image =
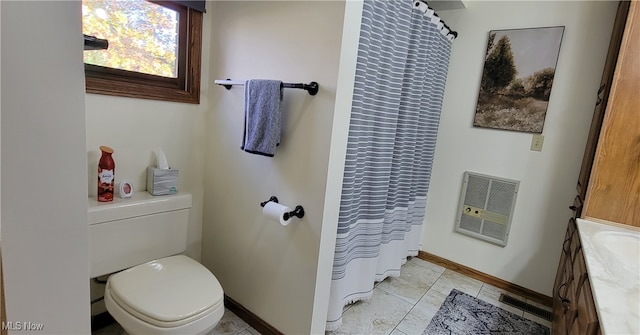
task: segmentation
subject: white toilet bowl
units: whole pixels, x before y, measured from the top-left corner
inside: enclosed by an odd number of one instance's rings
[[[148,334],[168,335],[173,334],[206,334],[213,329],[220,320],[224,312],[223,289],[213,274],[199,263],[183,255],[178,255],[160,259],[136,266],[113,275],[108,280],[105,290],[105,304],[108,311],[129,335]]]

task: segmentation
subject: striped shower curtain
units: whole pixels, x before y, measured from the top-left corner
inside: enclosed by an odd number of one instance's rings
[[[405,263],[407,256],[414,256],[418,254],[422,226],[449,59],[451,42],[454,38],[424,2],[409,0],[365,0],[361,28],[343,185],[326,330],[335,330],[340,326],[343,306],[356,301],[371,298],[374,283],[390,276],[399,276],[401,265]]]

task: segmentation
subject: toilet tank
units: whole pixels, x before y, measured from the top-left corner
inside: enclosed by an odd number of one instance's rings
[[[138,192],[132,198],[126,199],[114,198],[113,202],[104,203],[97,201],[95,197],[90,197],[88,208],[90,272],[91,278],[115,272],[156,259],[181,253],[186,250],[189,215],[192,202],[191,194],[184,193],[162,196],[153,196],[145,192]]]

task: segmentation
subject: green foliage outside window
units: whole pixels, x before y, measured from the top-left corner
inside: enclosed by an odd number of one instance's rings
[[[144,0],[115,1],[111,0],[83,0],[83,33],[109,40],[109,50],[84,51],[84,62],[89,64],[173,78],[177,77],[178,40],[179,30],[178,26],[179,16],[176,11]]]

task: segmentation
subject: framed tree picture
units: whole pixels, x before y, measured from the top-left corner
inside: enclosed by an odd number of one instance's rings
[[[482,127],[534,133],[542,133],[553,82],[560,47],[564,30],[563,26],[554,27],[534,28],[506,30],[493,30],[489,32],[484,64],[474,121],[474,127]]]

